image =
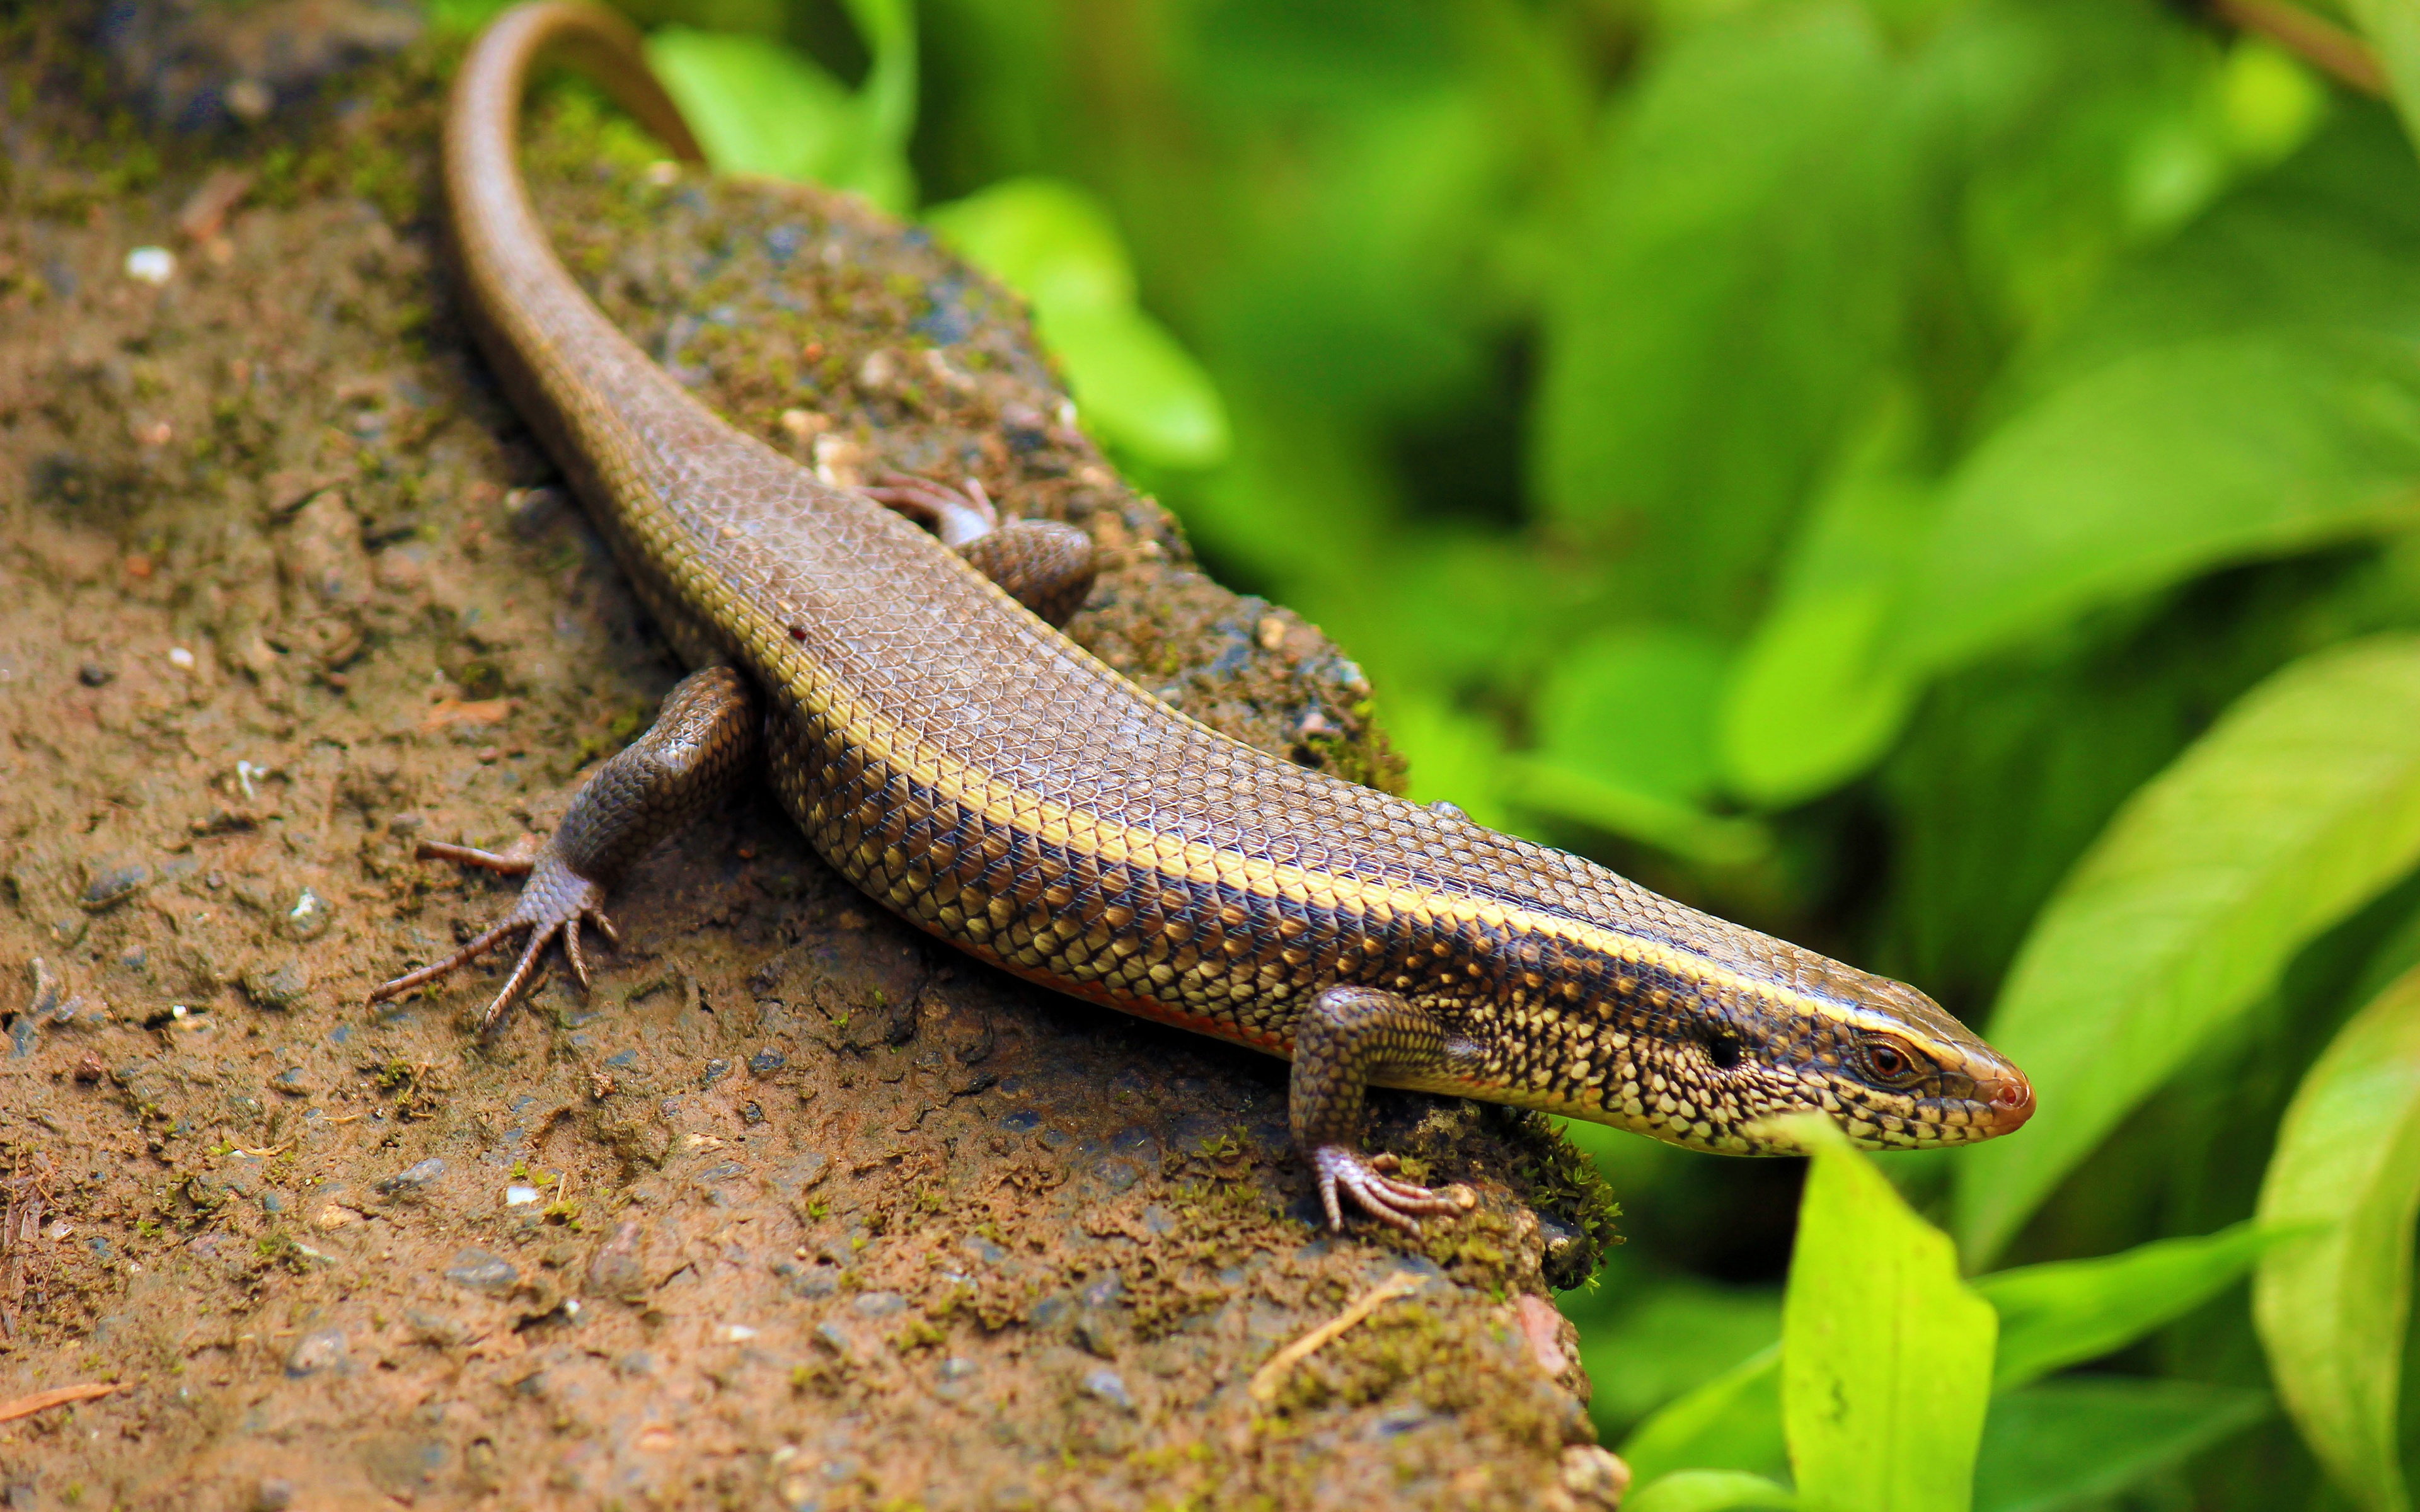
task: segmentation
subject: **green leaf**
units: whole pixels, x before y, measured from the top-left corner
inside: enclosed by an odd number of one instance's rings
[[[1901,628],[1903,656],[1921,671],[1943,670],[2056,625],[2086,608],[2144,594],[2215,566],[2298,551],[2420,523],[2420,346],[2366,331],[2305,329],[2212,337],[2139,353],[2115,362],[2048,396],[1992,435],[1948,481],[1939,525],[1921,553]]]
[[[1518,754],[1504,762],[1501,791],[1505,800],[1528,810],[1652,844],[1689,860],[1714,867],[1742,867],[1762,859],[1773,851],[1772,832],[1758,821],[1713,815],[1689,804],[1625,785],[1602,772],[1554,757]]]
[[[1063,179],[1026,177],[1003,181],[958,200],[927,208],[923,219],[959,252],[1041,307],[1102,309],[1130,306],[1137,294],[1129,254],[1106,208],[1083,188]]]
[[[1548,304],[1536,430],[1539,493],[1555,517],[1598,528],[1612,520],[1635,533],[1641,606],[1723,629],[1748,606],[1753,576],[1834,444],[1834,430],[1881,367],[1897,316],[1896,264],[1904,208],[1887,58],[1870,18],[1854,6],[1818,5],[1758,9],[1689,30],[1657,57],[1627,110],[1611,113],[1603,160],[1590,174],[1567,275]]]
[[[1788,1512],[1799,1504],[1792,1489],[1765,1477],[1734,1471],[1699,1470],[1671,1473],[1630,1494],[1622,1504],[1625,1512],[1757,1512],[1761,1509]]]
[[[1566,1293],[1559,1304],[1580,1328],[1581,1362],[1593,1386],[1590,1409],[1608,1443],[1655,1410],[1709,1381],[1743,1358],[1776,1341],[1780,1331],[1780,1298],[1777,1288],[1722,1287],[1683,1276],[1638,1277],[1599,1288],[1592,1296]]]
[[[2174,1466],[2260,1420],[2272,1410],[2269,1398],[2259,1392],[2179,1381],[2085,1377],[2044,1382],[2013,1392],[1993,1401],[1976,1471],[1975,1512],[2051,1512],[2099,1504],[2095,1499],[2120,1493],[2154,1473]]]
[[[1693,1469],[1729,1470],[1765,1475],[1787,1474],[1789,1461],[1780,1404],[1780,1347],[1776,1342],[1655,1412],[1624,1440],[1620,1452],[1639,1484],[1650,1484],[1668,1474]]]
[[[1709,866],[1742,865],[1768,854],[1771,838],[1760,824],[1711,814],[1703,806],[1715,785],[1714,722],[1728,668],[1725,648],[1703,633],[1683,627],[1633,625],[1601,632],[1563,650],[1551,663],[1535,702],[1539,748],[1506,765],[1504,791],[1509,799],[1532,810],[1643,841]]]
[[[2420,972],[2402,977],[2345,1026],[2306,1076],[2287,1113],[2264,1181],[2258,1211],[2264,1224],[2323,1224],[2324,1231],[2282,1242],[2259,1263],[2253,1312],[2278,1389],[2301,1431],[2334,1479],[2366,1512],[2401,1512],[2410,1505],[2397,1443],[2397,1401],[2411,1289],[2414,1216],[2420,1210]]]
[[[2349,108],[2292,160],[2217,205],[2175,239],[2114,269],[2098,296],[2050,343],[2019,360],[2001,384],[1992,413],[2001,423],[2118,360],[2167,347],[2264,331],[2350,329],[2420,339],[2420,288],[2409,272],[2420,251],[2420,164],[2384,113]]]
[[[906,153],[917,115],[918,54],[914,7],[906,0],[845,0],[845,8],[871,54],[871,66],[859,94],[863,148],[869,160],[882,163],[881,174],[896,176],[897,196],[875,193],[876,202],[902,211],[913,201],[912,185],[906,164]]]
[[[1225,458],[1231,443],[1227,417],[1210,376],[1165,328],[1137,308],[1046,311],[1037,307],[1037,334],[1064,363],[1072,392],[1088,422],[1110,443],[1164,466],[1198,469],[1215,465]]]
[[[1711,795],[1715,780],[1714,730],[1715,710],[1725,681],[1728,656],[1720,643],[1699,632],[1672,626],[1628,626],[1590,635],[1569,647],[1551,666],[1534,705],[1541,754],[1632,791],[1682,803],[1696,803]]]
[[[1812,1155],[1786,1292],[1782,1365],[1784,1421],[1801,1504],[1811,1512],[1966,1512],[1973,1495],[1975,1462],[1989,1399],[1997,1319],[1992,1306],[1961,1282],[1952,1242],[1914,1212],[1886,1178],[1825,1119],[1793,1119]]]
[[[2298,948],[2382,889],[2420,858],[2420,638],[2391,634],[2348,643],[2293,663],[2245,695],[2199,742],[2133,797],[2061,886],[2023,948],[1989,1028],[1994,1044],[2032,1078],[2040,1111],[2022,1134],[1965,1151],[1958,1173],[1957,1228],[1967,1255],[1979,1260],[1995,1253],[2072,1167],[2178,1067],[2267,991]]]
[[[1834,486],[1814,507],[1787,560],[1780,590],[1737,660],[1720,709],[1717,742],[1725,782],[1731,791],[1766,807],[1783,807],[1813,796],[1861,771],[1882,753],[1901,727],[1917,687],[1901,662],[1885,652],[1905,588],[1905,563],[1929,518],[1927,492],[1900,477],[1861,472]]]
[[[2203,1304],[2245,1274],[2275,1234],[2247,1221],[2205,1237],[2163,1240],[2101,1258],[2054,1262],[2005,1271],[1978,1278],[1973,1286],[1999,1313],[2000,1332],[1993,1383],[1997,1393],[2021,1387],[2068,1365],[2102,1357]]]
[[[1391,742],[1408,762],[1407,795],[1421,803],[1450,802],[1477,823],[1501,828],[1510,821],[1497,795],[1504,748],[1502,734],[1490,720],[1456,709],[1440,700],[1409,688],[1388,697],[1379,710]]]
[[[2420,138],[2420,5],[2412,0],[2344,0],[2344,9],[2350,13],[2369,41],[2386,73],[2390,94],[2406,125],[2406,131]]]
[[[1197,469],[1222,461],[1231,446],[1228,418],[1210,377],[1170,333],[1138,307],[1128,254],[1106,208],[1083,189],[1062,179],[1015,178],[927,212],[926,221],[968,258],[1021,293],[1033,304],[1037,335],[1063,362],[1070,386],[1086,420],[1106,439],[1153,463]]]
[[[804,55],[769,38],[671,26],[650,34],[646,44],[650,65],[665,83],[716,170],[799,179],[819,178],[842,167],[856,152],[857,130],[853,102],[846,88]]]
[[[668,26],[647,36],[647,61],[664,82],[716,170],[814,181],[859,193],[894,214],[908,209],[915,194],[904,150],[914,112],[915,43],[911,19],[896,0],[854,0],[850,8],[875,56],[864,89],[854,94],[806,55],[771,38]]]

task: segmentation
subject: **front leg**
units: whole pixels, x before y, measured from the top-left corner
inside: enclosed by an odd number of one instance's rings
[[[1331,1228],[1342,1229],[1339,1188],[1369,1214],[1393,1227],[1417,1235],[1419,1216],[1467,1211],[1476,1201],[1466,1189],[1437,1192],[1388,1176],[1396,1164],[1391,1154],[1365,1158],[1358,1146],[1367,1087],[1373,1078],[1434,1069],[1446,1058],[1445,1036],[1432,1018],[1398,995],[1366,987],[1339,985],[1321,992],[1296,1024],[1289,1106],[1293,1140],[1313,1167]]]
[[[482,1028],[490,1027],[526,983],[543,947],[560,931],[567,959],[584,989],[589,979],[579,938],[582,922],[593,922],[611,942],[616,937],[601,908],[608,891],[640,857],[737,784],[751,765],[760,737],[756,700],[744,676],[721,665],[692,673],[675,687],[647,733],[603,764],[573,799],[556,834],[529,860],[458,846],[425,841],[417,850],[419,858],[442,858],[529,878],[514,907],[500,922],[448,958],[382,984],[367,999],[379,1003],[442,977],[517,932],[529,931],[529,939],[511,975],[483,1015]]]

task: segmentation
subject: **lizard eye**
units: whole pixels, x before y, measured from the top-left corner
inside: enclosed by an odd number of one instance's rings
[[[1936,1069],[1928,1057],[1899,1041],[1882,1036],[1869,1036],[1858,1041],[1857,1056],[1861,1069],[1869,1080],[1889,1088],[1902,1088],[1917,1082]]]

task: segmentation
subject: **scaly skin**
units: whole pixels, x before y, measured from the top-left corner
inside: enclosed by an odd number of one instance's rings
[[[1767,1119],[1823,1111],[1870,1149],[1967,1143],[2015,1129],[2033,1108],[2024,1076],[1920,993],[1675,903],[1589,862],[1269,757],[1216,733],[1124,681],[882,501],[833,488],[705,410],[604,318],[560,267],[531,211],[514,159],[520,93],[541,48],[585,66],[677,152],[696,150],[621,22],[579,5],[543,2],[500,17],[469,54],[450,104],[442,170],[464,290],[488,355],[586,502],[651,609],[692,666],[735,668],[763,701],[768,769],[780,799],[823,857],[872,898],[967,952],[1065,993],[1294,1059],[1293,1126],[1336,1222],[1339,1196],[1404,1228],[1468,1201],[1398,1181],[1356,1148],[1363,1088],[1370,1084],[1467,1096],[1602,1121],[1699,1149],[1753,1154],[1790,1148]],[[587,834],[584,791],[566,831]]]

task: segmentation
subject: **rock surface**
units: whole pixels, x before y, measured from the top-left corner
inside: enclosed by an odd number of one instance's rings
[[[80,16],[38,7],[0,39],[0,85],[11,90],[0,270],[0,1405],[61,1386],[113,1381],[114,1394],[0,1423],[0,1496],[15,1506],[713,1505],[757,1507],[1602,1506],[1612,1493],[1565,1335],[1542,1342],[1536,1297],[1587,1272],[1610,1213],[1592,1175],[1538,1119],[1384,1093],[1375,1137],[1482,1203],[1423,1239],[1322,1231],[1285,1137],[1282,1064],[1037,992],[926,941],[832,878],[766,796],[741,799],[648,859],[616,903],[625,942],[585,997],[559,971],[489,1041],[472,1032],[495,968],[372,1011],[368,986],[442,952],[506,903],[504,886],[411,860],[421,836],[499,847],[550,827],[577,778],[638,728],[677,674],[594,536],[469,349],[450,302],[431,201],[436,93],[458,46],[438,39],[306,89],[282,76],[259,119],[191,138],[146,122],[140,79],[108,89]],[[911,232],[814,191],[677,174],[573,93],[536,108],[529,168],[566,256],[629,331],[711,405],[842,483],[887,468],[982,482],[1011,508],[1091,531],[1110,566],[1072,633],[1111,665],[1238,738],[1362,781],[1397,780],[1358,671],[1310,625],[1202,578],[1169,516],[1124,484],[1074,426],[1013,301]],[[1399,1270],[1426,1281],[1254,1395],[1249,1383],[1271,1355]]]

